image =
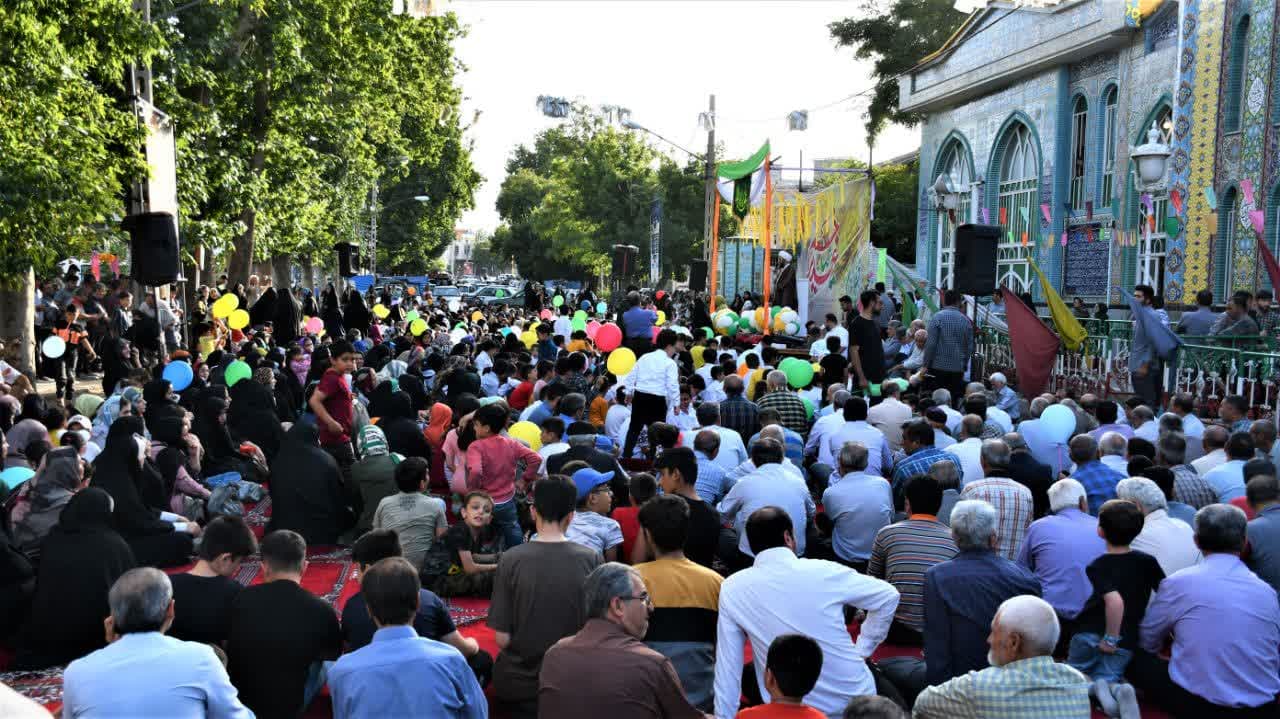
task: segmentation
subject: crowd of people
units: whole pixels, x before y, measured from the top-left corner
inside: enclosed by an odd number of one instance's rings
[[[21,474],[0,514],[0,641],[14,650],[13,669],[64,666],[64,716],[298,716],[327,685],[335,716],[533,717],[986,718],[1140,716],[1139,699],[1181,717],[1276,717],[1280,687],[1280,445],[1273,420],[1251,421],[1245,398],[1227,395],[1212,413],[1187,394],[1157,399],[1019,393],[1015,376],[972,376],[975,330],[953,291],[930,317],[902,323],[899,303],[878,285],[808,325],[808,347],[776,347],[769,337],[715,334],[705,296],[629,290],[609,306],[590,293],[527,286],[521,306],[448,306],[424,292],[293,291],[262,282],[200,289],[187,317],[151,294],[135,312],[126,285],[43,286],[39,331],[60,336],[68,349],[43,372],[59,382],[53,402],[17,380],[0,385],[0,455]],[[310,554],[349,546],[361,589],[338,611],[302,586]],[[486,598],[496,657],[454,624],[445,603],[452,597]],[[270,499],[270,519],[260,541],[244,518],[247,506]],[[229,294],[251,319],[237,329],[213,305]],[[102,372],[102,394],[74,391],[80,368]],[[260,558],[263,582],[242,587],[242,564]],[[0,693],[6,717],[42,711]]]

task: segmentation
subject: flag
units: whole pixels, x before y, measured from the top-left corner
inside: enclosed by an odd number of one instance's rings
[[[1174,217],[1166,217],[1164,221],[1164,229],[1168,238],[1173,238],[1177,236],[1179,228],[1180,228],[1178,220]]]
[[[1132,345],[1136,345],[1139,337],[1144,337],[1149,341],[1155,355],[1164,360],[1172,359],[1183,340],[1161,321],[1153,308],[1141,305],[1133,294],[1122,287],[1116,288],[1129,305],[1134,324]]]
[[[1048,378],[1053,369],[1057,351],[1062,342],[1013,291],[1002,287],[1010,343],[1017,370],[1018,389],[1024,396],[1031,397],[1042,393],[1048,384]]]
[[[999,209],[999,224],[1003,225],[1007,224],[1008,220],[1007,213],[1007,207],[1001,206]]]
[[[1265,243],[1260,234],[1256,239],[1258,249],[1258,253],[1263,265],[1266,270],[1273,288],[1280,288],[1280,266],[1271,250]]]
[[[1170,199],[1170,203],[1178,214],[1183,213],[1183,205],[1181,195],[1178,189],[1173,189],[1170,193],[1169,197]]]
[[[1240,181],[1240,188],[1246,204],[1254,204],[1254,189],[1252,181],[1249,179],[1244,179]]]
[[[887,264],[887,248],[877,248],[877,261],[876,278],[877,282],[882,282],[886,279]]]
[[[1040,205],[1041,212],[1045,223],[1049,224],[1052,222],[1050,214],[1049,204],[1045,203]]]
[[[1088,333],[1058,294],[1034,260],[1028,260],[1032,269],[1038,276],[1042,291],[1046,299],[1054,325],[1062,339],[1062,343],[1070,350],[1078,350],[1087,338]]]
[[[765,181],[763,167],[770,150],[770,142],[765,142],[750,158],[737,162],[720,162],[717,167],[717,186],[722,198],[731,205],[733,213],[740,218],[744,218],[752,207],[760,205],[764,195]]]
[[[91,257],[90,265],[91,271],[96,281],[101,281],[101,260],[98,252],[93,250]]]
[[[1260,238],[1264,233],[1265,221],[1264,211],[1259,210],[1254,210],[1249,212],[1249,217],[1253,227]]]

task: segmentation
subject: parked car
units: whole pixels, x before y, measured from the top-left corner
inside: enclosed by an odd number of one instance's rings
[[[491,286],[482,289],[475,298],[474,303],[486,306],[496,305],[523,306],[525,299],[523,291],[497,286]],[[498,291],[502,291],[504,296],[498,296]],[[492,294],[483,294],[490,291]]]

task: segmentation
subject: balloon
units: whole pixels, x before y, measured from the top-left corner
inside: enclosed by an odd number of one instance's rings
[[[535,330],[526,330],[521,334],[520,339],[525,345],[527,348],[531,349],[536,344],[537,338]]]
[[[585,319],[575,317],[575,318],[571,320],[571,329],[574,331],[585,331],[586,327],[586,323]]]
[[[778,332],[786,332],[788,325],[799,325],[799,315],[794,310],[784,309],[774,316],[774,330]]]
[[[457,322],[454,326],[454,330],[465,330],[466,326],[464,322]]]
[[[474,310],[471,316],[472,321],[479,321],[483,319],[483,313],[478,310]]]
[[[564,297],[561,295],[557,295],[553,297],[552,302],[553,306],[558,308],[564,304]]]
[[[450,337],[451,341],[455,344],[461,343],[466,335],[465,330],[458,328],[454,328],[450,333]]]
[[[427,324],[425,320],[419,318],[412,321],[409,326],[410,331],[412,335],[417,336],[422,335],[427,329]]]
[[[600,327],[594,339],[597,346],[601,351],[608,352],[612,351],[618,348],[622,344],[623,334],[621,329],[616,323],[606,323]]]
[[[193,379],[194,374],[191,365],[187,362],[178,360],[171,362],[165,367],[162,373],[163,379],[169,381],[174,392],[181,392],[189,387]]]
[[[50,335],[41,344],[42,353],[47,357],[51,359],[57,359],[63,356],[67,348],[66,342],[60,337],[56,335]]]
[[[373,314],[379,319],[385,319],[390,315],[390,310],[382,304],[375,304],[372,310]]]
[[[713,339],[714,334],[713,330],[709,327],[702,327],[701,329],[704,331],[706,339],[709,340]]]
[[[607,369],[616,376],[622,376],[628,374],[632,369],[636,362],[636,357],[633,351],[629,348],[624,347],[615,350],[609,354],[607,362]]]
[[[652,341],[656,342],[657,338],[661,331],[659,327],[655,326],[651,328],[651,333]]]
[[[608,308],[607,303],[601,301],[596,305],[596,309],[597,313],[602,314],[606,313]]]
[[[35,472],[29,468],[23,467],[13,467],[0,472],[0,482],[11,491],[34,476]]]
[[[409,286],[411,287],[407,287],[405,291],[407,295],[412,297],[416,295],[417,291],[416,287]]]
[[[550,320],[553,316],[550,309],[543,309],[540,313],[540,317],[545,320]]]
[[[589,300],[584,299],[580,304],[581,310],[584,312],[589,312],[591,308],[591,304]]]
[[[818,362],[814,362],[810,364],[815,373],[820,372],[821,370],[821,366]]]
[[[535,452],[541,449],[542,445],[541,438],[541,431],[537,424],[529,421],[521,421],[511,426],[508,430],[509,436],[526,444]]]
[[[508,335],[512,332],[511,328],[507,327],[503,327],[500,331],[501,333],[504,337]]]
[[[596,320],[592,320],[586,324],[586,331],[588,338],[594,340],[598,331],[602,326],[600,322]]]
[[[873,397],[877,397],[881,396],[881,384],[869,384],[868,387],[869,392],[869,396]]]
[[[763,307],[756,309],[753,315],[753,327],[758,330],[762,330],[766,328],[769,320],[768,310]]]
[[[587,313],[583,310],[579,310],[574,312],[573,319],[576,320],[582,319],[585,323],[587,317]]]
[[[500,299],[504,298],[508,295],[504,289],[499,289],[495,291],[495,296]]]
[[[814,415],[815,411],[814,406],[812,400],[806,397],[802,397],[801,400],[804,405],[807,419],[812,419]]]
[[[778,306],[773,306],[771,309],[770,316],[775,317],[779,315],[785,308]]]
[[[248,379],[252,376],[252,370],[248,364],[241,360],[236,360],[229,364],[225,372],[224,377],[227,386],[231,387],[240,381]]]
[[[1076,426],[1076,417],[1070,408],[1060,404],[1055,404],[1045,409],[1040,418],[1041,424],[1047,432],[1049,438],[1055,443],[1065,444],[1075,432]]]
[[[220,319],[228,317],[234,310],[238,308],[239,300],[235,294],[228,293],[219,298],[212,306],[212,313],[215,318]]]
[[[318,333],[323,329],[324,325],[323,321],[317,317],[312,317],[306,321],[305,329],[309,333],[315,334]]]
[[[901,391],[906,391],[909,387],[909,383],[906,379],[900,378],[895,378],[888,380],[898,386]]]
[[[411,323],[420,318],[420,314],[415,310],[410,310],[405,316],[405,320]]]
[[[665,324],[667,318],[665,312],[659,309],[656,314],[657,314],[656,325],[660,325]]]
[[[250,319],[249,313],[242,309],[237,309],[231,313],[227,319],[228,326],[232,329],[239,330],[248,326]]]

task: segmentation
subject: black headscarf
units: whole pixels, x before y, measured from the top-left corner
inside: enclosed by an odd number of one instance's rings
[[[155,455],[154,463],[163,481],[163,496],[158,507],[164,507],[168,498],[172,496],[179,472],[185,465],[188,459],[184,437],[185,411],[175,406],[168,406],[148,418],[148,428],[152,436],[153,441],[163,444],[164,448]]]
[[[428,398],[424,386],[423,380],[420,375],[411,373],[404,373],[399,379],[399,386],[402,392],[406,393],[410,398],[412,402],[412,408],[416,417],[416,412],[427,409],[428,403]]]
[[[276,397],[268,387],[253,379],[247,379],[239,382],[230,389],[231,401],[228,418],[227,427],[236,438],[245,439],[259,446],[269,461],[279,450],[284,436],[280,418],[276,415]]]
[[[286,529],[300,533],[308,544],[336,544],[342,532],[354,525],[354,517],[346,502],[342,488],[340,471],[334,458],[319,447],[317,427],[300,421],[294,425],[287,434],[279,452],[271,465],[270,493],[272,501],[272,516],[266,531]]]
[[[347,300],[343,322],[347,328],[359,330],[363,336],[368,336],[372,316],[362,295],[358,291],[352,290]]]
[[[274,337],[279,346],[286,347],[290,345],[297,339],[299,326],[301,319],[301,306],[291,290],[281,290],[277,296],[274,321]]]
[[[192,430],[199,438],[204,450],[204,457],[201,464],[203,476],[207,477],[226,472],[239,470],[242,458],[231,438],[226,424],[218,422],[219,415],[228,408],[227,400],[215,394],[208,394],[199,400],[195,412]]]
[[[335,290],[331,286],[326,289],[322,295],[320,316],[324,323],[324,328],[328,335],[336,340],[345,337],[344,320],[338,296]]]
[[[168,534],[174,531],[173,525],[160,519],[160,509],[166,497],[160,472],[149,457],[140,462],[135,435],[141,436],[144,428],[141,418],[133,415],[119,418],[111,425],[103,451],[94,461],[94,474],[90,484],[109,493],[114,501],[113,526],[125,539],[160,534]]]
[[[429,449],[422,430],[414,419],[416,415],[413,409],[411,397],[404,391],[393,393],[388,404],[387,414],[383,416],[378,425],[385,435],[391,451],[407,457],[429,457]]]
[[[259,326],[275,320],[277,315],[278,295],[274,287],[268,287],[262,293],[258,300],[249,309],[251,326]]]
[[[137,565],[130,547],[112,527],[112,497],[101,489],[91,487],[77,493],[62,511],[58,525],[53,528],[43,543],[36,592],[14,669],[39,669],[72,661],[106,645],[102,620],[111,613],[107,599],[110,588],[120,576]]]
[[[100,355],[102,360],[103,374],[102,386],[105,397],[114,393],[119,382],[127,377],[132,368],[131,363],[126,360],[126,355],[130,353],[130,348],[127,340],[117,337],[109,337],[104,341]]]
[[[143,398],[146,403],[146,409],[144,413],[144,418],[147,424],[148,432],[153,418],[163,411],[176,406],[176,404],[170,397],[172,386],[168,379],[156,378],[145,384],[143,388]]]

